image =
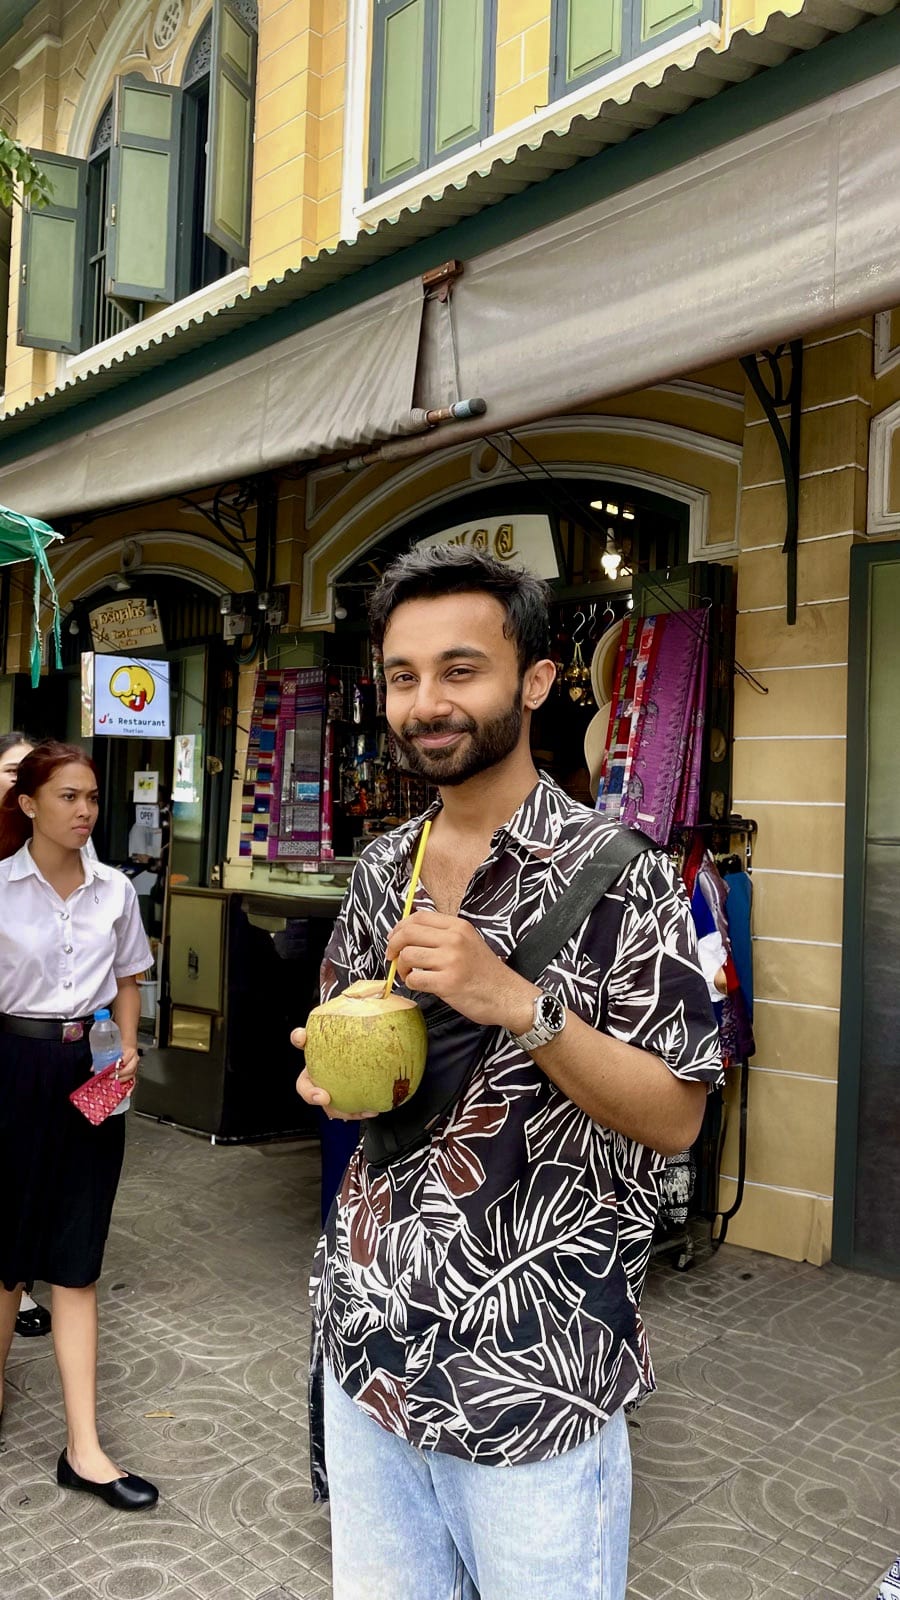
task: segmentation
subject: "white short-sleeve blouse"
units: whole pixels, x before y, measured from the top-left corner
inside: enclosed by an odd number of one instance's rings
[[[152,963],[152,954],[142,923],[133,885],[122,873],[81,852],[86,881],[64,902],[41,874],[27,844],[14,855],[0,862],[0,1013],[35,1018],[83,1018],[110,1004],[116,995],[118,979],[145,971]]]

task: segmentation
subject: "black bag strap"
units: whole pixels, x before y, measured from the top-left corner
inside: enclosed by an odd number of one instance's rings
[[[396,1110],[366,1121],[364,1135],[365,1157],[374,1167],[386,1166],[423,1144],[433,1126],[447,1117],[463,1094],[483,1054],[489,1029],[472,1024],[439,1002],[429,1025],[446,1025],[446,1019],[455,1017],[460,1027],[460,1057],[438,1083],[429,1079],[428,1071],[416,1094]],[[572,882],[508,958],[508,966],[534,983],[627,869],[644,851],[655,847],[652,841],[638,831],[622,829],[604,843],[598,856],[581,867]],[[429,1021],[429,1006],[421,1005]]]
[[[629,866],[645,851],[655,847],[652,840],[637,831],[621,829],[605,844],[597,857],[584,864],[566,889],[540,921],[524,938],[508,959],[508,966],[533,983],[588,918],[594,908],[617,882]]]

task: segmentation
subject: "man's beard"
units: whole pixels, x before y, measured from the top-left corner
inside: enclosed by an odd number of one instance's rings
[[[523,717],[521,691],[505,712],[481,724],[470,718],[441,719],[428,724],[412,721],[404,726],[402,734],[395,731],[393,735],[404,769],[439,786],[457,786],[500,763],[512,753],[520,739]],[[443,749],[423,750],[412,741],[416,736],[450,734],[456,731],[469,735],[468,741]]]

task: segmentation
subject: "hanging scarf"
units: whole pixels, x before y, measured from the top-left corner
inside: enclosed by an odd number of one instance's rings
[[[41,603],[41,578],[46,581],[52,612],[52,634],[56,668],[62,667],[60,611],[56,587],[46,554],[45,545],[62,537],[46,523],[0,506],[0,565],[13,564],[30,558],[33,563],[34,577],[32,615],[32,639],[30,655],[31,683],[33,688],[37,687],[40,679],[42,652],[40,617]]]

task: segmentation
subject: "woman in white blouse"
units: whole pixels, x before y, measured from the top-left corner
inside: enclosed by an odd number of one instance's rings
[[[69,1101],[69,1094],[90,1076],[89,1030],[95,1009],[110,1007],[124,1040],[120,1077],[127,1082],[135,1078],[140,1000],[135,977],[152,963],[132,884],[119,872],[96,861],[85,850],[98,814],[96,771],[80,748],[49,741],[36,746],[19,764],[15,784],[0,804],[0,1375],[9,1351],[22,1284],[37,1277],[53,1285],[53,1333],[67,1419],[67,1444],[56,1465],[59,1485],[96,1494],[116,1509],[142,1510],[156,1503],[158,1491],[142,1478],[122,1471],[102,1450],[96,1424],[97,1309],[96,1287],[124,1152],[124,1116],[111,1116],[95,1128]]]
[[[12,731],[0,737],[0,800],[14,786],[19,762],[33,749],[33,742],[20,731]],[[21,1297],[20,1307],[16,1319],[15,1332],[25,1337],[40,1336],[50,1333],[51,1323],[50,1313],[42,1306],[36,1303],[26,1288]]]

